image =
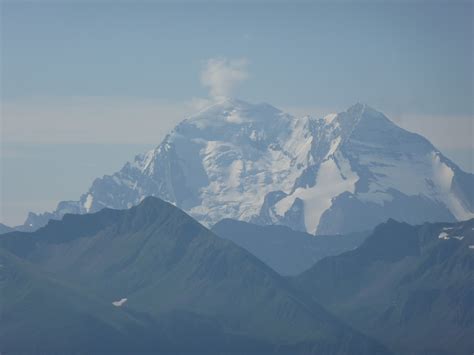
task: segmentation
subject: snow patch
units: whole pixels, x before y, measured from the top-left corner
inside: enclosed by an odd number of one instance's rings
[[[454,176],[454,171],[448,165],[441,161],[439,153],[433,151],[432,156],[433,180],[438,188],[438,199],[445,203],[445,204],[457,220],[466,220],[474,218],[474,214],[466,209],[451,190],[452,180]]]
[[[112,302],[112,304],[116,307],[121,307],[126,301],[127,303],[127,298],[123,298],[117,301]]]
[[[93,201],[94,198],[92,194],[89,193],[87,196],[83,206],[84,206],[85,209],[87,213],[91,210],[92,205]]]
[[[446,232],[441,232],[438,237],[438,239],[449,240],[450,238]]]
[[[234,110],[230,112],[230,114],[226,117],[227,122],[231,123],[240,124],[246,121],[247,121],[247,119],[241,115],[238,111]]]
[[[253,130],[250,135],[249,137],[251,141],[257,142],[256,141],[258,140],[258,136],[256,131],[254,130]]]
[[[325,158],[326,159],[334,154],[339,146],[341,141],[341,136],[338,136],[338,137],[331,141],[331,144],[330,149],[326,155]]]
[[[452,238],[459,240],[463,240],[464,238],[464,236],[449,236],[449,234],[443,231],[439,234],[438,239],[447,240],[451,239]],[[443,230],[446,230],[444,227]]]
[[[231,164],[229,168],[229,177],[228,181],[229,183],[229,187],[235,188],[239,186],[241,178],[241,174],[243,173],[244,168],[244,164],[242,160],[236,160],[231,163]]]
[[[153,169],[155,154],[154,155],[154,150],[151,150],[146,153],[144,160],[142,164],[141,171],[143,172],[147,171],[149,176],[152,173]]]
[[[474,249],[474,245],[469,245],[468,248],[470,249]]]
[[[355,187],[358,177],[356,173],[351,170],[349,162],[343,158],[342,154],[338,154],[333,158],[324,161],[320,166],[316,178],[315,183],[313,187],[298,188],[290,195],[279,201],[275,206],[275,210],[278,215],[283,216],[292,206],[296,198],[300,198],[304,203],[304,218],[306,229],[308,233],[315,233],[322,215],[324,211],[331,207],[332,199],[346,191],[354,193]]]
[[[331,124],[338,115],[337,113],[333,113],[326,115],[324,118],[325,123],[327,124]]]

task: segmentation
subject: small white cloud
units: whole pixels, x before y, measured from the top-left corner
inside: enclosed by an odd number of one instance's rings
[[[248,77],[247,65],[248,63],[246,59],[231,60],[224,58],[210,58],[207,62],[205,67],[201,74],[201,83],[210,90],[210,96],[215,99],[223,97],[229,97],[237,85],[247,79]]]

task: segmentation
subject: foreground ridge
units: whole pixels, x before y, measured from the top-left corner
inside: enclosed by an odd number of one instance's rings
[[[229,241],[221,239],[173,205],[149,196],[137,206],[123,211],[105,209],[93,214],[67,215],[60,221],[50,221],[48,225],[35,232],[11,232],[0,237],[0,262],[2,266],[2,326],[0,330],[0,344],[4,352],[62,353],[83,352],[89,353],[117,351],[136,352],[201,352],[213,354],[231,353],[383,354],[388,353],[380,344],[354,330],[323,309],[319,304],[300,294],[282,277],[249,253]]]

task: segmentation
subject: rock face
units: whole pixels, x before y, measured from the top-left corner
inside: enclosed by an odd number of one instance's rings
[[[22,229],[36,229],[52,218],[58,219],[66,213],[91,213],[106,207],[125,209],[137,204],[147,196],[159,197],[176,205],[207,226],[211,226],[225,217],[260,224],[278,224],[313,234],[335,234],[367,230],[390,218],[411,223],[464,220],[474,216],[474,175],[466,173],[444,156],[426,139],[397,126],[381,113],[362,104],[356,104],[344,112],[317,119],[309,117],[295,118],[267,104],[252,104],[232,99],[227,99],[181,122],[169,133],[158,147],[128,163],[115,174],[96,179],[89,190],[77,201],[62,201],[54,212],[40,215],[31,213]]]

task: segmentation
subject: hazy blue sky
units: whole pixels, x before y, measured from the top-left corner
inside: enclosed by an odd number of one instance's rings
[[[40,211],[53,208],[60,199],[75,199],[87,189],[94,177],[113,172],[134,155],[159,143],[164,133],[185,115],[192,112],[205,101],[216,86],[229,92],[233,83],[240,81],[231,94],[253,102],[265,101],[296,114],[308,113],[316,115],[343,110],[355,102],[364,102],[382,111],[403,127],[424,134],[438,147],[466,170],[473,171],[473,2],[455,2],[403,1],[286,3],[182,2],[175,5],[152,1],[130,2],[92,1],[20,2],[2,2],[1,50],[2,146],[1,158],[2,202],[0,222],[12,224],[21,223],[29,210]],[[207,79],[202,75],[207,65],[218,62],[226,67],[224,78]]]

